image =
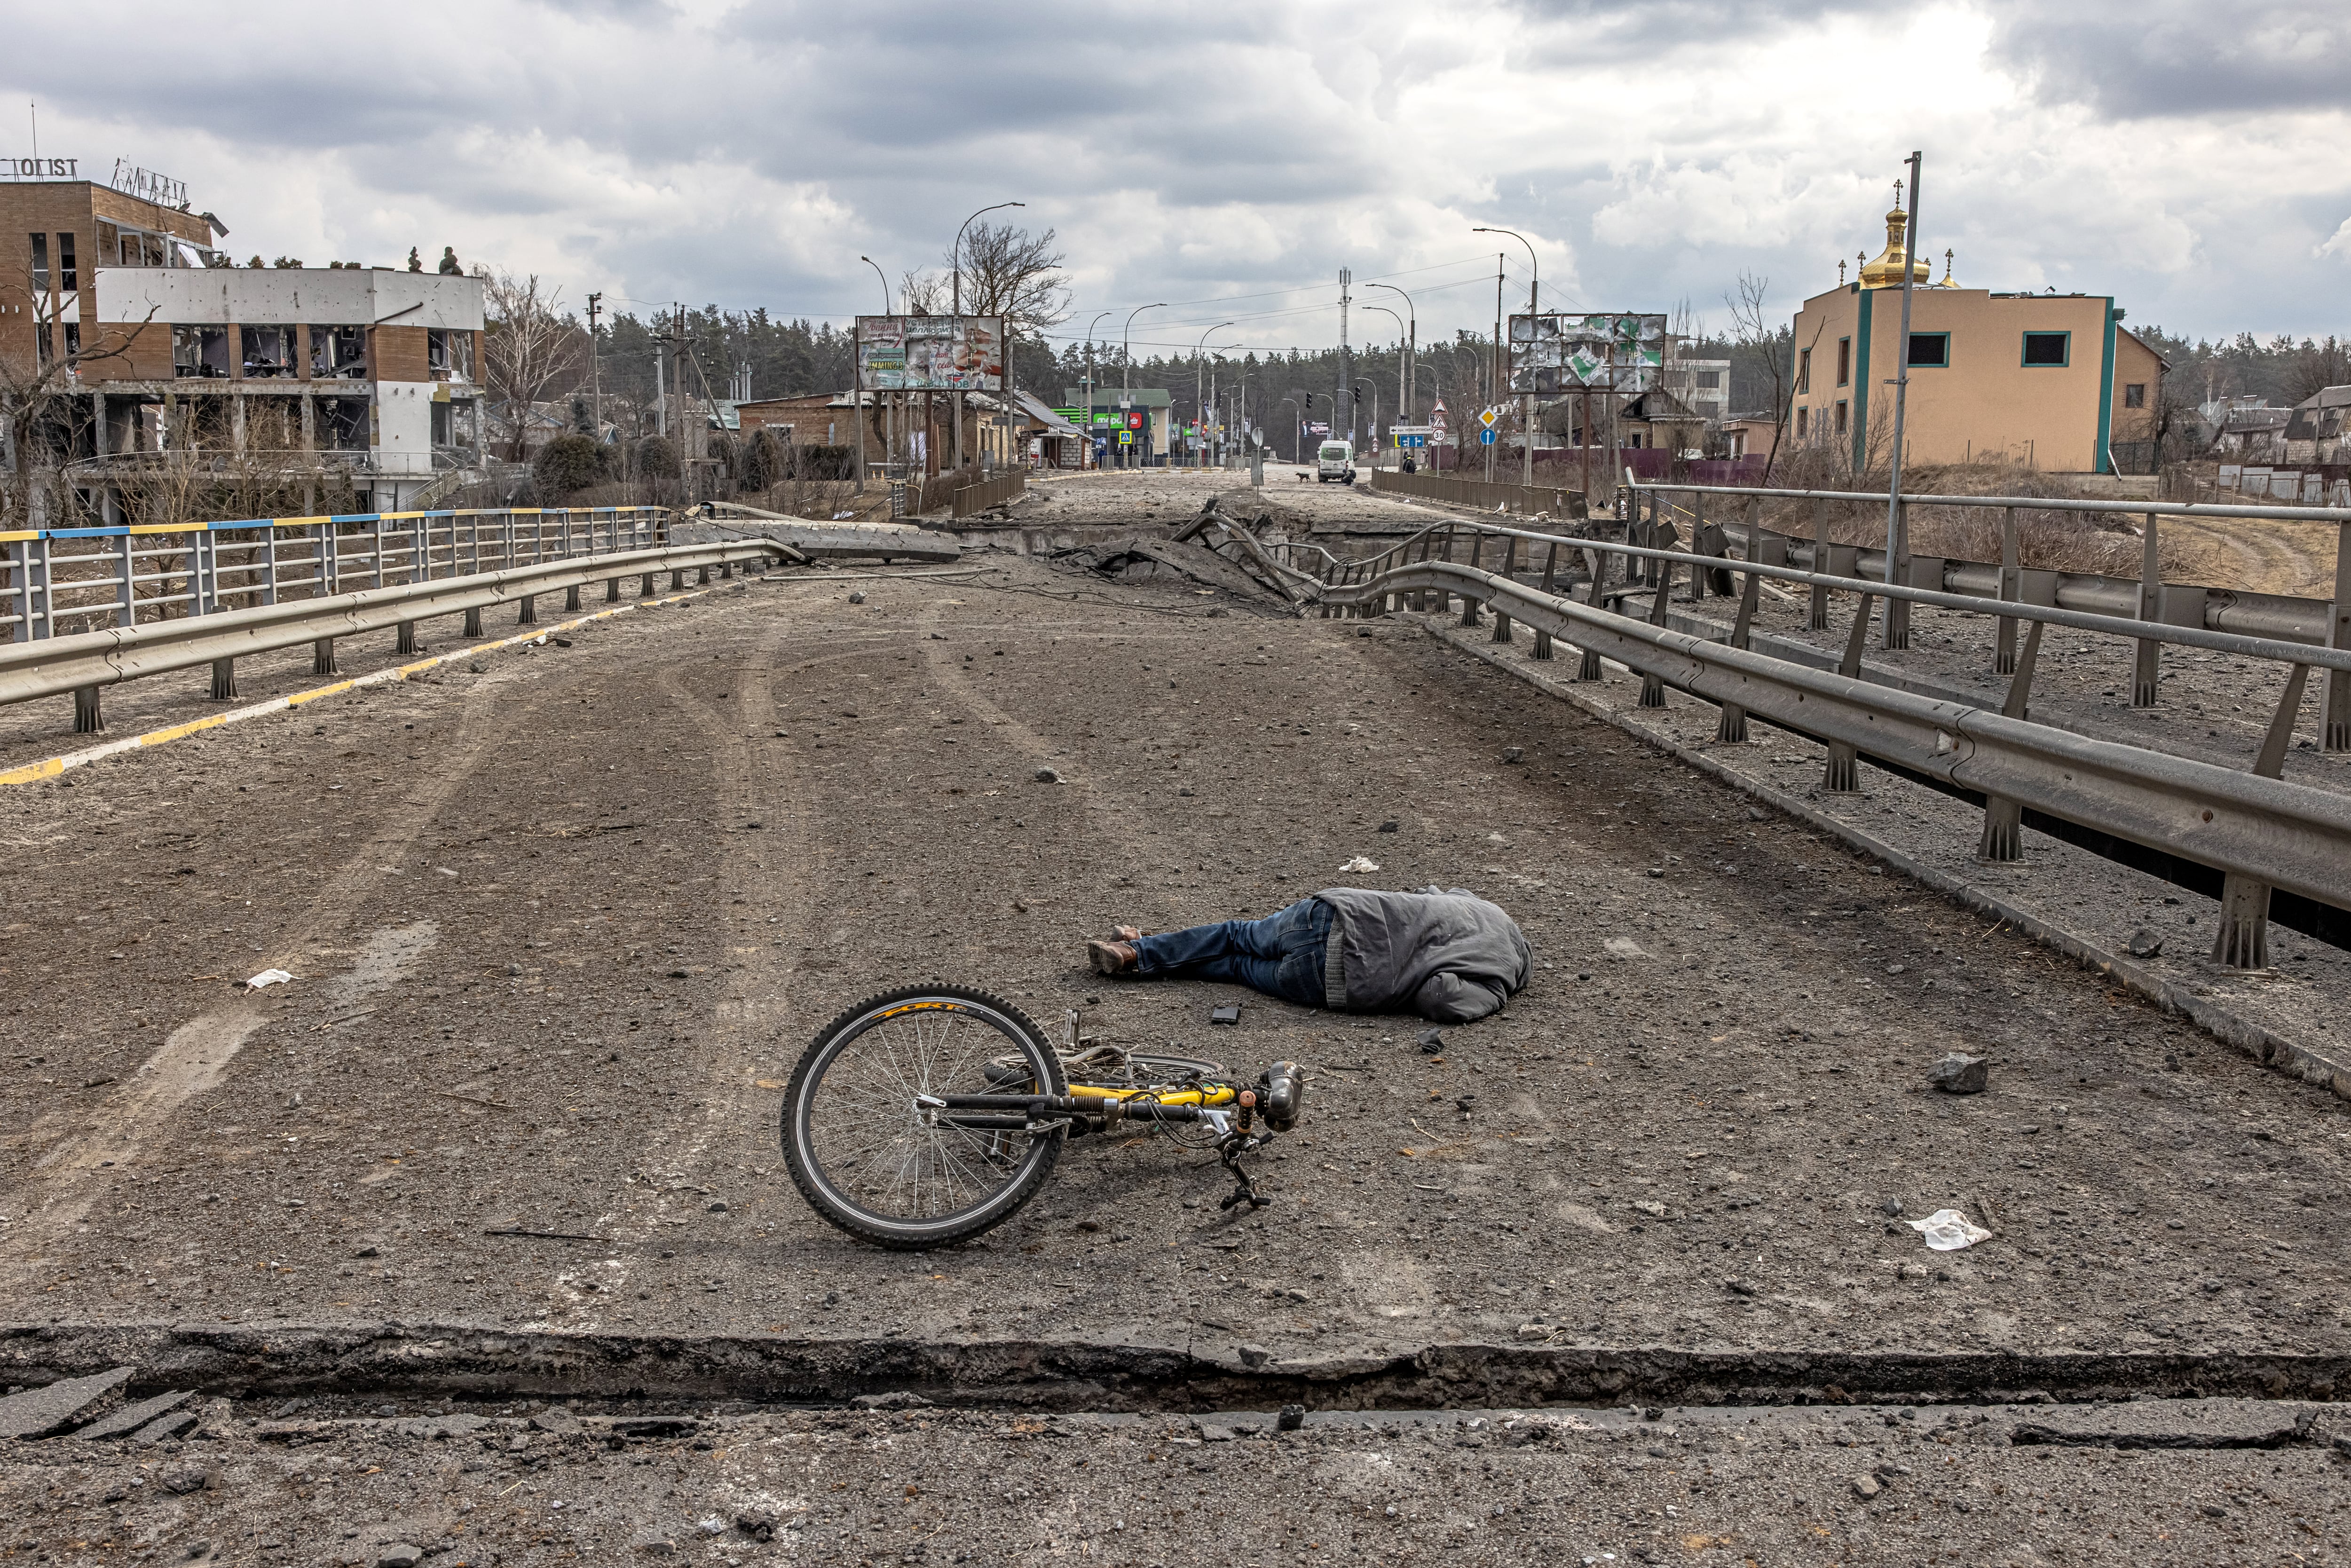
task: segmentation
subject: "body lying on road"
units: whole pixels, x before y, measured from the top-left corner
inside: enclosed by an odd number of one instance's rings
[[[1408,894],[1350,888],[1327,888],[1264,919],[1226,921],[1155,936],[1122,925],[1111,939],[1088,942],[1089,959],[1103,974],[1152,977],[1192,977],[1235,981],[1300,1005],[1360,1012],[1410,1010],[1438,1022],[1464,1022],[1489,1015],[1526,985],[1531,972],[1531,948],[1518,925],[1503,909],[1462,889],[1441,890],[1432,885]]]

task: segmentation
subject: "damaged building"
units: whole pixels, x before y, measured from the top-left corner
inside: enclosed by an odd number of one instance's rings
[[[17,265],[0,270],[0,368],[9,397],[30,404],[28,451],[0,452],[0,463],[29,465],[34,483],[10,485],[30,513],[11,527],[140,522],[160,491],[202,484],[378,512],[424,505],[436,483],[481,466],[483,285],[475,277],[360,267],[237,267],[215,245],[228,231],[219,219],[83,180],[0,182],[0,242],[18,248]]]

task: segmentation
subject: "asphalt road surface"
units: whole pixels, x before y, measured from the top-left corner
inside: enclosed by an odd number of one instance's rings
[[[1629,1388],[1801,1387],[1813,1357],[1855,1379],[1970,1396],[2062,1385],[2330,1396],[2350,1351],[2339,1234],[2351,1113],[1432,638],[1413,622],[1308,620],[1173,583],[1113,584],[1037,559],[984,553],[958,578],[808,571],[582,628],[567,640],[246,724],[0,794],[10,889],[0,909],[0,1316],[37,1335],[79,1326],[377,1333],[386,1324],[631,1341],[703,1334],[789,1346],[1130,1350],[1281,1376],[1332,1407],[1368,1400],[1361,1371],[1466,1345],[1631,1362]],[[914,1257],[862,1248],[811,1215],[780,1167],[780,1086],[814,1029],[859,998],[926,977],[969,981],[1114,1043],[1311,1068],[1309,1121],[1261,1166],[1272,1207],[1235,1218],[1213,1160],[1153,1141],[1073,1144],[1043,1197],[977,1243]],[[1324,885],[1468,886],[1513,911],[1538,955],[1535,983],[1500,1015],[1420,1049],[1416,1019],[1334,1017],[1216,986],[1102,980],[1083,967],[1085,936],[1270,912]],[[2066,1561],[2272,1561],[2300,1531],[2282,1523],[2262,1552],[2069,1542]],[[2339,1474],[2310,1447],[2268,1485],[2313,1522],[2341,1501]],[[1960,1099],[1928,1092],[1927,1068],[1953,1049],[1990,1055],[1991,1090]],[[1993,1233],[1970,1250],[1934,1254],[1903,1221],[1951,1207]],[[1773,1560],[1872,1560],[1876,1549],[1788,1526]],[[2011,1543],[2060,1540],[2020,1495],[1980,1499]],[[1183,1406],[1176,1379],[1139,1392],[1094,1384],[1102,1410]],[[978,1461],[948,1425],[922,1449],[944,1471]],[[1657,1371],[1650,1353],[1711,1356],[1708,1374]],[[1569,1464],[1538,1484],[1573,1491],[1606,1484]],[[295,979],[255,993],[235,983],[274,967]],[[1209,1008],[1235,1000],[1240,1026],[1210,1030]]]

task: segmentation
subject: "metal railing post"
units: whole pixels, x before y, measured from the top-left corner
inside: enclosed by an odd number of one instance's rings
[[[1613,554],[1605,550],[1593,550],[1588,552],[1591,568],[1587,603],[1594,610],[1604,609],[1606,580]],[[1595,647],[1583,646],[1575,679],[1579,681],[1597,681],[1603,678],[1604,669],[1601,656]]]
[[[2022,804],[2011,799],[1988,794],[1977,859],[1991,862],[2014,862],[2022,860]],[[2004,717],[2022,721],[2029,717],[2029,695],[2044,623],[2035,621],[2030,623],[2022,654],[2017,660],[2001,711]]]
[[[481,607],[476,606],[465,610],[461,635],[470,638],[485,636]]]
[[[2158,552],[2158,528],[2157,513],[2146,514],[2138,600],[2138,620],[2155,623],[2161,619],[2162,585]],[[2160,643],[2153,639],[2139,639],[2136,644],[2131,706],[2147,707],[2155,706],[2160,673]]]
[[[1480,601],[1466,591],[1463,596],[1463,607],[1459,624],[1466,627],[1481,624]],[[1470,529],[1471,549],[1468,564],[1473,570],[1481,570],[1482,548],[1486,537],[1482,526]]]
[[[1754,569],[1759,564],[1761,534],[1760,506],[1751,497],[1747,510],[1746,571],[1742,576],[1739,604],[1729,646],[1742,651],[1750,647],[1752,623],[1759,601],[1761,577]],[[1719,716],[1717,743],[1743,745],[1749,738],[1746,709],[1741,706],[1725,702]]]
[[[1558,544],[1554,539],[1547,548],[1541,590],[1545,596],[1553,596]],[[1537,629],[1535,635],[1532,657],[1538,661],[1550,662],[1553,657],[1552,638],[1548,631]]]
[[[1889,597],[1886,601],[1883,645],[1889,651],[1906,651],[1909,645],[1911,604],[1908,600]],[[1896,559],[1888,562],[1887,581],[1906,587],[1911,586],[1909,536],[1907,522],[1908,500],[1896,503],[1896,523],[1894,534],[1898,545]]]
[[[577,613],[582,611],[580,585],[574,584],[566,589],[565,613]]]
[[[1694,557],[1708,557],[1712,554],[1710,543],[1706,537],[1705,506],[1707,497],[1702,494],[1692,493],[1692,516],[1693,519],[1692,553]],[[1701,568],[1694,568],[1691,574],[1690,603],[1702,603],[1707,594],[1708,571]]]
[[[1824,497],[1816,497],[1813,502],[1814,543],[1809,570],[1815,574],[1826,575],[1829,539],[1828,502]],[[1826,631],[1829,627],[1829,589],[1823,584],[1813,584],[1811,589],[1807,630]]]
[[[536,594],[524,594],[519,597],[517,603],[517,624],[522,625],[537,624]]]
[[[2271,883],[2230,872],[2224,874],[2218,928],[2212,954],[2212,961],[2231,968],[2254,970],[2268,968],[2266,930],[2272,891]],[[2282,778],[2283,764],[2298,716],[2309,666],[2298,664],[2292,665],[2281,702],[2271,721],[2252,771],[2257,776],[2272,779]]]
[[[2021,555],[2016,507],[2004,507],[1998,597],[2002,601],[2015,602],[2021,600]],[[2016,618],[2001,616],[1997,622],[1995,674],[2011,675],[2017,668]]]
[[[119,627],[127,628],[135,624],[134,573],[135,566],[132,556],[131,537],[127,529],[119,538],[120,570],[117,580],[116,622]]]
[[[1495,623],[1491,640],[1495,643],[1507,644],[1512,642],[1511,622],[1507,612],[1498,608],[1495,612]],[[1512,580],[1519,540],[1514,534],[1507,538],[1505,558],[1499,574],[1507,581]]]
[[[1823,789],[1825,793],[1853,793],[1858,790],[1857,751],[1848,743],[1831,741],[1827,747],[1827,757]],[[1858,678],[1876,596],[1865,591],[1861,594],[1859,605],[1837,673],[1848,678]]]
[[[2339,525],[2333,601],[2330,606],[2328,647],[2338,651],[2351,649],[2351,522]],[[2330,752],[2351,750],[2351,672],[2331,671],[2323,695],[2323,748]]]
[[[1656,628],[1667,625],[1673,575],[1671,563],[1658,561],[1651,563],[1662,568],[1653,591],[1648,623]],[[1666,686],[1661,675],[1646,672],[1636,706],[1646,709],[1661,709],[1667,706]]]

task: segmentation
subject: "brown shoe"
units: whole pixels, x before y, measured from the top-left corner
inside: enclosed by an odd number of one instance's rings
[[[1094,970],[1105,975],[1114,975],[1134,971],[1137,962],[1137,956],[1134,947],[1124,941],[1089,940],[1086,945],[1088,956]]]
[[[1123,925],[1113,927],[1113,937],[1119,941],[1130,944],[1139,940],[1148,933],[1136,926]]]

